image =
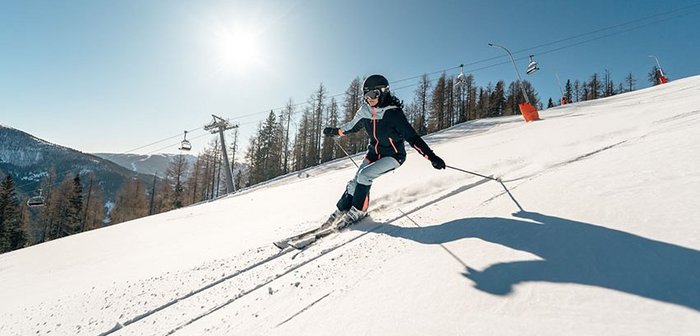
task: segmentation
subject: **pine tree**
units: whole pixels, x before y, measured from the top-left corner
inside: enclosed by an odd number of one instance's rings
[[[510,84],[507,91],[504,106],[505,115],[520,114],[519,104],[526,102],[523,92],[524,91],[533,106],[538,107],[540,104],[537,92],[529,81],[525,80],[521,81],[515,81]]]
[[[489,87],[493,87],[490,82],[485,90],[482,86],[479,89],[479,93],[478,97],[479,97],[476,107],[476,118],[474,119],[479,119],[484,117],[488,114],[490,99],[490,94]]]
[[[79,174],[72,179],[72,187],[69,200],[68,217],[69,221],[66,225],[66,230],[68,236],[82,231],[84,218],[83,213],[83,191]]]
[[[630,92],[634,90],[635,88],[636,80],[631,72],[625,77],[625,82],[627,89],[628,92]]]
[[[565,93],[566,101],[568,102],[572,102],[573,96],[573,91],[571,81],[567,79],[567,81],[565,85]]]
[[[25,221],[24,221],[12,177],[7,174],[0,185],[0,253],[2,253],[18,249],[26,246],[28,242]]]
[[[538,107],[540,110],[542,105],[539,99],[538,94],[533,86],[529,81],[525,80],[522,83],[524,89],[526,94],[527,94],[529,100],[532,105]]]
[[[548,102],[547,107],[550,108],[554,107],[555,106],[551,97],[548,100]]]
[[[488,117],[494,117],[501,116],[504,114],[506,102],[505,93],[505,84],[503,80],[498,81],[495,87],[491,93],[489,97],[489,106]]]
[[[282,160],[281,151],[283,143],[275,114],[271,111],[266,120],[259,125],[257,136],[255,136],[255,140],[251,142],[247,156],[250,169],[251,183],[258,183],[275,177],[281,175],[282,171]]]

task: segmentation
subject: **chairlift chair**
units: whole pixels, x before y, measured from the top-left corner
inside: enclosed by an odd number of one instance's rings
[[[180,150],[187,151],[191,150],[192,147],[190,142],[186,139],[187,132],[185,129],[184,134],[184,138],[179,149]]]
[[[39,189],[39,195],[35,196],[31,196],[27,201],[27,205],[30,207],[40,207],[45,205],[45,199],[42,195],[41,189]]]
[[[463,72],[463,64],[461,64],[460,67],[460,72],[455,79],[454,84],[454,86],[458,86],[463,85],[466,80],[466,78]]]
[[[534,60],[534,55],[531,55],[529,56],[530,60],[526,72],[527,74],[531,74],[535,72],[539,69],[537,61]]]

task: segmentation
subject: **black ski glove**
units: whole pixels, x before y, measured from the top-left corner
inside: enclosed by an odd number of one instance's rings
[[[436,169],[445,169],[446,167],[446,165],[443,159],[433,153],[431,153],[428,157],[428,158],[431,162],[432,166]]]
[[[323,134],[328,137],[337,136],[339,135],[339,128],[331,127],[327,127],[323,129]]]

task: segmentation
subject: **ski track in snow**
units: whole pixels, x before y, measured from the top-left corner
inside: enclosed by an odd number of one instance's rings
[[[144,327],[137,324],[156,325],[158,330],[154,330],[154,335],[171,328],[166,334],[174,334],[186,327],[226,307],[240,299],[267,286],[287,275],[347,245],[380,227],[382,225],[370,222],[375,227],[348,239],[328,247],[324,239],[308,248],[302,251],[304,256],[293,262],[286,258],[281,258],[295,249],[287,249],[271,255],[252,265],[185,295],[177,298],[157,308],[135,317],[123,323],[119,322],[116,327],[100,335],[139,335],[143,333]],[[342,235],[348,237],[342,232],[334,235]],[[308,306],[298,313],[305,311]],[[271,253],[266,249],[265,253]]]
[[[276,248],[258,248],[255,253],[268,256],[231,274],[190,292],[183,296],[175,298],[158,307],[145,312],[122,322],[116,322],[115,326],[99,335],[140,335],[149,325],[157,327],[153,334],[162,334],[164,330],[170,329],[166,334],[170,335],[175,334],[193,324],[233,304],[237,301],[266,287],[271,289],[275,282],[308,265],[313,263],[371,233],[381,230],[383,224],[395,222],[456,193],[460,193],[490,180],[485,179],[458,189],[436,199],[421,205],[408,212],[401,211],[398,216],[383,222],[375,222],[371,219],[358,223],[363,229],[358,233],[357,228],[351,228],[324,238],[288,258],[288,252],[297,251],[291,248],[275,253]],[[331,294],[332,291],[321,298],[302,307],[298,313],[275,325],[278,327],[288,322]],[[387,210],[387,204],[397,204],[391,201],[379,199],[377,203],[377,209]],[[366,255],[373,255],[372,249],[366,251]],[[409,199],[403,198],[403,203],[411,203]],[[294,282],[294,288],[299,286]]]

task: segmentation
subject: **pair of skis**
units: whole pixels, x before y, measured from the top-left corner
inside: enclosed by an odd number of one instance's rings
[[[318,227],[302,233],[277,241],[272,244],[282,250],[290,247],[298,250],[302,250],[318,240],[335,232],[337,232],[357,222],[361,221],[364,217],[357,220],[356,222],[340,227],[339,226],[343,221],[343,215],[333,219],[330,219]]]

